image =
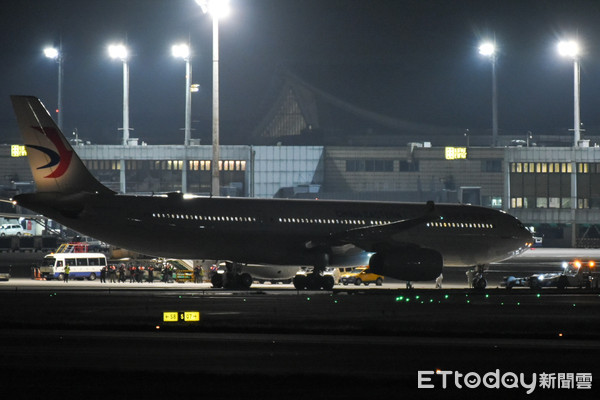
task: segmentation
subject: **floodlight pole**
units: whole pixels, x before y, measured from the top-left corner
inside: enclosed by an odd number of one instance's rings
[[[58,65],[58,110],[57,108],[58,114],[58,126],[61,131],[63,131],[63,60],[62,49],[60,49],[59,54],[57,59]]]
[[[496,65],[496,55],[495,53],[490,56],[492,67],[492,147],[496,147],[498,143],[498,116],[497,93],[497,88]]]
[[[576,56],[574,59],[574,147],[578,147],[580,140],[580,128],[581,124],[580,119],[580,67],[579,62]]]
[[[44,53],[47,58],[53,59],[57,62],[58,66],[58,98],[57,111],[57,120],[58,126],[61,131],[63,130],[63,115],[62,98],[63,76],[63,65],[62,42],[58,49],[52,47],[48,47],[44,49]]]
[[[128,146],[129,136],[129,69],[128,64],[126,59],[123,59],[123,137],[122,142],[123,146]],[[124,154],[120,161],[120,193],[126,193],[126,163]],[[123,150],[123,153],[125,151],[125,147]]]
[[[128,53],[127,48],[122,45],[111,45],[109,48],[109,56],[114,59],[117,58],[121,60],[123,64],[123,134],[122,143],[123,147],[120,163],[120,193],[126,193],[126,167],[125,154],[126,146],[128,146],[129,140],[129,80]]]
[[[191,79],[192,71],[191,67],[190,58],[189,56],[185,59],[186,63],[186,86],[185,109],[185,117],[184,140],[183,162],[182,169],[182,193],[187,193],[187,180],[188,160],[187,153],[188,147],[190,143],[191,133]]]
[[[219,29],[218,25],[219,17],[215,15],[213,17],[213,87],[212,120],[212,164],[211,173],[212,177],[211,182],[211,196],[220,196],[219,161],[220,156],[219,145],[219,40],[218,33]]]

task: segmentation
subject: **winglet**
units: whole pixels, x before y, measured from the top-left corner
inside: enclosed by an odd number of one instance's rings
[[[28,159],[35,183],[38,192],[51,192],[68,193],[87,192],[114,193],[98,181],[88,170],[54,122],[50,115],[39,99],[31,96],[11,96],[12,103],[22,137],[27,148]]]

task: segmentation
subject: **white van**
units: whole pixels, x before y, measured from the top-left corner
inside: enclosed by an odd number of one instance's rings
[[[100,274],[101,269],[107,266],[106,256],[101,253],[53,253],[45,256],[42,264],[40,268],[41,277],[48,279],[64,279],[65,266],[69,264],[70,270],[69,278],[86,278],[90,280],[95,280]]]
[[[11,236],[15,235],[20,236],[26,233],[26,232],[22,227],[21,225],[17,224],[2,224],[0,227],[0,236]]]

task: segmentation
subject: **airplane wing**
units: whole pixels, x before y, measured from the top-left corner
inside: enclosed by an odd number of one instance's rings
[[[311,241],[306,243],[306,248],[313,248],[324,245],[335,246],[345,244],[352,244],[365,250],[370,251],[378,244],[388,243],[392,245],[392,236],[396,233],[403,231],[424,223],[440,220],[440,216],[435,212],[434,202],[428,201],[423,215],[415,218],[396,221],[385,224],[373,225],[350,229],[343,232],[333,233],[323,242],[317,242]]]

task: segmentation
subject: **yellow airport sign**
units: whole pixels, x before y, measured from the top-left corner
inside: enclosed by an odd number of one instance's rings
[[[168,312],[163,312],[163,322],[181,322],[179,321],[188,322],[200,322],[200,311],[190,311],[176,312],[170,311]]]
[[[445,158],[446,160],[450,160],[467,159],[467,148],[465,147],[445,147]]]
[[[166,322],[176,322],[178,321],[179,313],[177,312],[163,312],[163,321]]]
[[[189,311],[184,313],[184,320],[187,322],[196,322],[200,321],[200,312],[196,311]]]
[[[27,154],[26,147],[22,145],[11,145],[11,157],[23,157],[27,156]]]

